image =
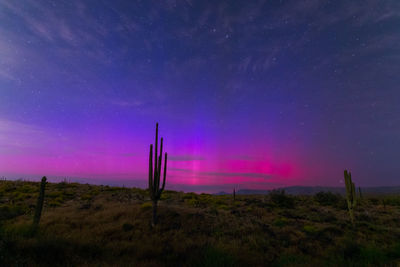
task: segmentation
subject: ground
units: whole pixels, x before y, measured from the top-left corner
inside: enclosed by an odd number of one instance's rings
[[[356,219],[354,226],[350,221],[345,199],[341,196],[328,193],[321,193],[314,196],[290,196],[277,191],[269,195],[258,195],[236,196],[235,201],[231,195],[220,196],[169,191],[164,192],[159,203],[159,224],[151,228],[151,203],[147,190],[72,183],[48,183],[46,188],[45,203],[39,228],[35,231],[31,226],[39,190],[39,183],[20,181],[0,181],[0,266],[375,266],[379,265],[396,266],[400,265],[400,196],[362,196],[355,211]]]

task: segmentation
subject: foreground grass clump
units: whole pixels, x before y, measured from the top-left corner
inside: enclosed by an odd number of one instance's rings
[[[267,196],[239,196],[233,201],[232,196],[223,196],[165,191],[159,201],[159,215],[160,223],[152,228],[150,221],[152,214],[152,203],[147,190],[69,183],[47,183],[43,212],[37,231],[31,232],[31,224],[39,191],[38,183],[17,181],[0,181],[0,266],[63,266],[347,266],[373,266],[382,265],[395,266],[400,263],[400,221],[399,196],[363,196],[364,201],[354,209],[355,225],[351,224],[344,198],[340,196],[327,193],[311,196],[292,196],[278,190]]]

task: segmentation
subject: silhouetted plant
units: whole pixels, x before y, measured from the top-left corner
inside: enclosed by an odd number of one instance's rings
[[[237,200],[236,199],[236,192],[234,187],[233,192],[233,201]]]
[[[326,206],[330,206],[337,205],[341,198],[340,195],[332,193],[333,192],[317,192],[319,193],[315,194],[314,199],[320,204]]]
[[[153,169],[153,144],[150,145],[149,166],[149,191],[151,199],[153,202],[153,210],[152,225],[154,226],[157,222],[157,204],[165,187],[166,176],[167,164],[167,153],[165,153],[164,173],[163,178],[163,182],[161,188],[160,187],[161,168],[162,164],[163,137],[161,139],[160,154],[158,157],[157,144],[158,146],[158,122],[156,125],[155,149],[154,158],[154,172]]]
[[[294,208],[294,200],[292,197],[285,194],[285,190],[281,189],[276,189],[274,190],[273,190],[269,193],[270,199],[274,204],[280,207],[287,208]]]
[[[387,202],[386,198],[383,198],[382,201],[383,207],[384,205],[384,210],[386,211]]]
[[[46,182],[47,178],[45,176],[43,177],[42,177],[40,185],[40,190],[38,198],[34,216],[33,223],[33,228],[37,228],[37,227],[39,224],[43,207],[44,200],[45,194],[45,190]]]
[[[356,195],[355,186],[353,182],[352,183],[351,173],[346,170],[344,172],[344,176],[346,188],[346,196],[347,204],[351,220],[354,225],[354,209],[356,205],[357,201],[356,202],[357,197]]]

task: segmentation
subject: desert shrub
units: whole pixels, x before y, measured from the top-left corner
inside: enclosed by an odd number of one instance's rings
[[[389,257],[393,259],[399,259],[400,257],[400,242],[397,242],[397,243],[388,249],[387,253],[388,257]]]
[[[92,195],[94,194],[89,193],[85,193],[87,194],[83,194],[81,197],[81,200],[92,200],[94,196]]]
[[[165,191],[164,194],[161,195],[160,200],[167,200],[171,199],[171,195],[169,194],[165,194]]]
[[[80,258],[84,258],[88,261],[98,260],[100,256],[102,256],[103,252],[97,244],[85,244],[73,243],[63,239],[44,237],[40,237],[27,241],[20,240],[18,237],[7,237],[5,245],[0,247],[0,266],[54,266],[55,262],[62,266],[73,266],[80,265],[76,261]]]
[[[16,205],[11,206],[0,206],[0,220],[6,220],[14,218],[19,216],[23,214],[27,211],[25,207],[20,205]]]
[[[11,192],[16,190],[17,188],[16,183],[14,182],[6,182],[4,186],[4,191],[7,192]]]
[[[282,253],[272,266],[306,266],[306,263],[310,261],[310,257],[306,255],[299,253]]]
[[[387,196],[383,198],[383,200],[386,206],[387,205],[396,206],[400,206],[400,197],[398,196]]]
[[[32,197],[28,194],[27,194],[16,191],[17,192],[13,192],[12,195],[11,194],[13,200],[16,201],[22,201],[26,199]]]
[[[272,190],[269,195],[270,199],[272,203],[279,207],[286,208],[294,208],[295,204],[294,198],[292,196],[286,195],[284,190]]]
[[[329,260],[331,262],[335,262],[342,266],[386,266],[385,262],[386,264],[397,257],[390,253],[392,248],[389,249],[385,248],[380,248],[373,244],[368,244],[367,246],[360,244],[354,240],[346,238],[339,246],[336,250],[336,252],[332,253]],[[398,256],[399,254],[395,255]]]
[[[148,202],[146,202],[142,204],[140,208],[141,208],[142,211],[149,210],[153,209],[152,208],[152,203]]]
[[[342,249],[342,253],[341,253],[345,259],[353,259],[359,257],[360,251],[360,247],[358,243],[354,240],[352,240],[348,238],[346,238],[346,239],[342,245],[343,245]],[[340,248],[339,249],[340,251]]]
[[[229,210],[229,207],[227,205],[223,204],[219,204],[217,207],[219,208],[217,209],[228,210]]]
[[[60,190],[65,189],[68,187],[68,183],[65,178],[64,180],[56,184],[56,188]]]
[[[205,248],[200,251],[199,255],[195,255],[195,257],[191,259],[192,263],[188,266],[208,267],[215,266],[235,266],[235,261],[233,257],[227,253],[221,250],[210,246]]]
[[[370,245],[366,247],[361,247],[360,252],[360,259],[362,259],[365,263],[369,265],[370,264],[378,265],[383,262],[387,261],[387,257],[385,251],[375,246],[371,245]]]
[[[49,191],[51,192],[46,192],[46,198],[51,198],[49,199],[55,198],[53,199],[57,198],[62,197],[63,193],[58,191]]]
[[[123,231],[127,232],[133,229],[134,227],[132,224],[128,223],[124,223],[122,226]]]
[[[369,202],[373,205],[379,205],[380,202],[378,198],[377,198],[371,197],[373,198],[369,198]]]
[[[53,198],[55,199],[51,199],[48,201],[48,205],[51,207],[56,207],[61,206],[64,200],[63,199],[60,195],[59,197]]]
[[[19,190],[20,192],[25,193],[34,193],[38,192],[38,188],[30,185],[28,184],[24,184]]]
[[[184,194],[182,198],[182,199],[186,200],[187,199],[197,199],[197,195],[196,194],[191,192],[191,193]]]
[[[189,198],[191,199],[186,199],[185,202],[189,204],[191,206],[196,207],[200,207],[200,201],[198,199],[194,198]]]
[[[284,217],[280,217],[282,218],[278,218],[274,220],[273,224],[278,227],[282,227],[287,225],[288,223],[288,219]]]
[[[341,197],[340,195],[332,193],[333,192],[318,192],[314,197],[315,201],[322,205],[327,206],[338,205],[336,204],[340,201]]]
[[[72,191],[67,190],[69,191],[63,191],[63,196],[65,196],[65,198],[69,199],[73,199],[75,195],[75,192],[71,190]]]
[[[90,209],[92,205],[91,202],[92,201],[87,201],[85,202],[78,207],[78,209],[82,210],[86,210]]]
[[[315,226],[311,225],[306,225],[303,227],[303,231],[308,234],[313,235],[317,233],[318,231],[318,230]]]

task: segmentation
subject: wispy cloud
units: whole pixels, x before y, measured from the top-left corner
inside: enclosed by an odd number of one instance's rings
[[[233,158],[234,159],[249,161],[262,161],[263,159],[263,158],[258,156],[244,155],[239,155]]]
[[[45,130],[39,127],[29,124],[13,121],[2,119],[0,119],[0,155],[8,154],[21,154],[33,152],[37,148],[41,146],[48,139]]]
[[[143,105],[144,104],[140,101],[136,100],[130,101],[118,100],[115,100],[111,101],[111,104],[116,106],[123,107],[139,107]]]
[[[195,155],[172,155],[168,157],[169,160],[174,161],[200,161],[205,160],[205,158],[201,156]]]
[[[241,177],[256,178],[269,179],[273,177],[274,176],[270,174],[260,173],[253,173],[245,172],[247,173],[241,172],[220,172],[214,171],[216,172],[210,171],[194,171],[189,169],[175,168],[170,168],[170,170],[187,173],[189,173],[200,176],[206,176],[219,177],[217,176],[226,177]]]

